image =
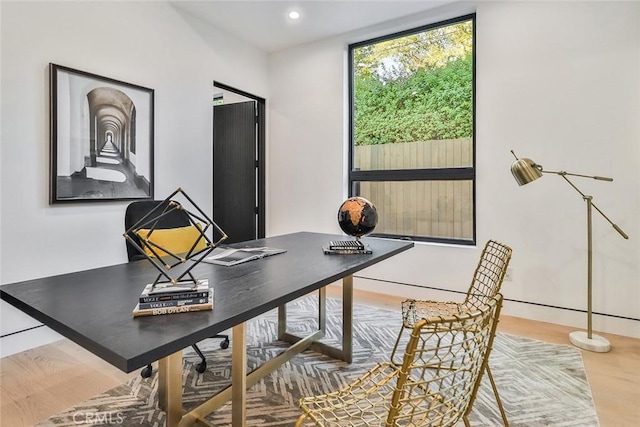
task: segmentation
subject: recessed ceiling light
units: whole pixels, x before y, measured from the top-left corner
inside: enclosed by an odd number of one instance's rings
[[[290,11],[288,15],[290,19],[296,20],[300,18],[300,13],[296,11]]]

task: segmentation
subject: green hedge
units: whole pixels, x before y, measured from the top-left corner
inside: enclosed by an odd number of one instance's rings
[[[369,145],[471,137],[473,128],[473,69],[472,56],[468,54],[465,58],[454,61],[444,67],[429,71],[420,69],[407,78],[400,78],[383,82],[372,76],[355,76],[355,145]]]

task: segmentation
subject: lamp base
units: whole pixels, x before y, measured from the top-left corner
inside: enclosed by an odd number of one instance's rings
[[[577,347],[590,351],[595,352],[609,352],[611,348],[610,343],[606,338],[593,334],[591,338],[588,338],[587,332],[583,331],[577,331],[569,334],[569,338],[571,343]]]

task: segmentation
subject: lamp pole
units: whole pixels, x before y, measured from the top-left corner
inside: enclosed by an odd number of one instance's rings
[[[592,196],[585,196],[584,199],[587,204],[587,237],[588,255],[587,259],[588,269],[587,274],[588,286],[587,299],[588,297],[587,306],[588,315],[587,324],[587,337],[589,340],[593,339],[592,334],[592,261],[593,257],[592,228]]]

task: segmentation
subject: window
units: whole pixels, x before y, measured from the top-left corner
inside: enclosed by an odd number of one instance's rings
[[[379,219],[374,236],[409,238],[416,240],[475,245],[475,14],[463,17],[355,44],[349,46],[350,133],[349,176],[350,195],[365,197],[377,207]]]

